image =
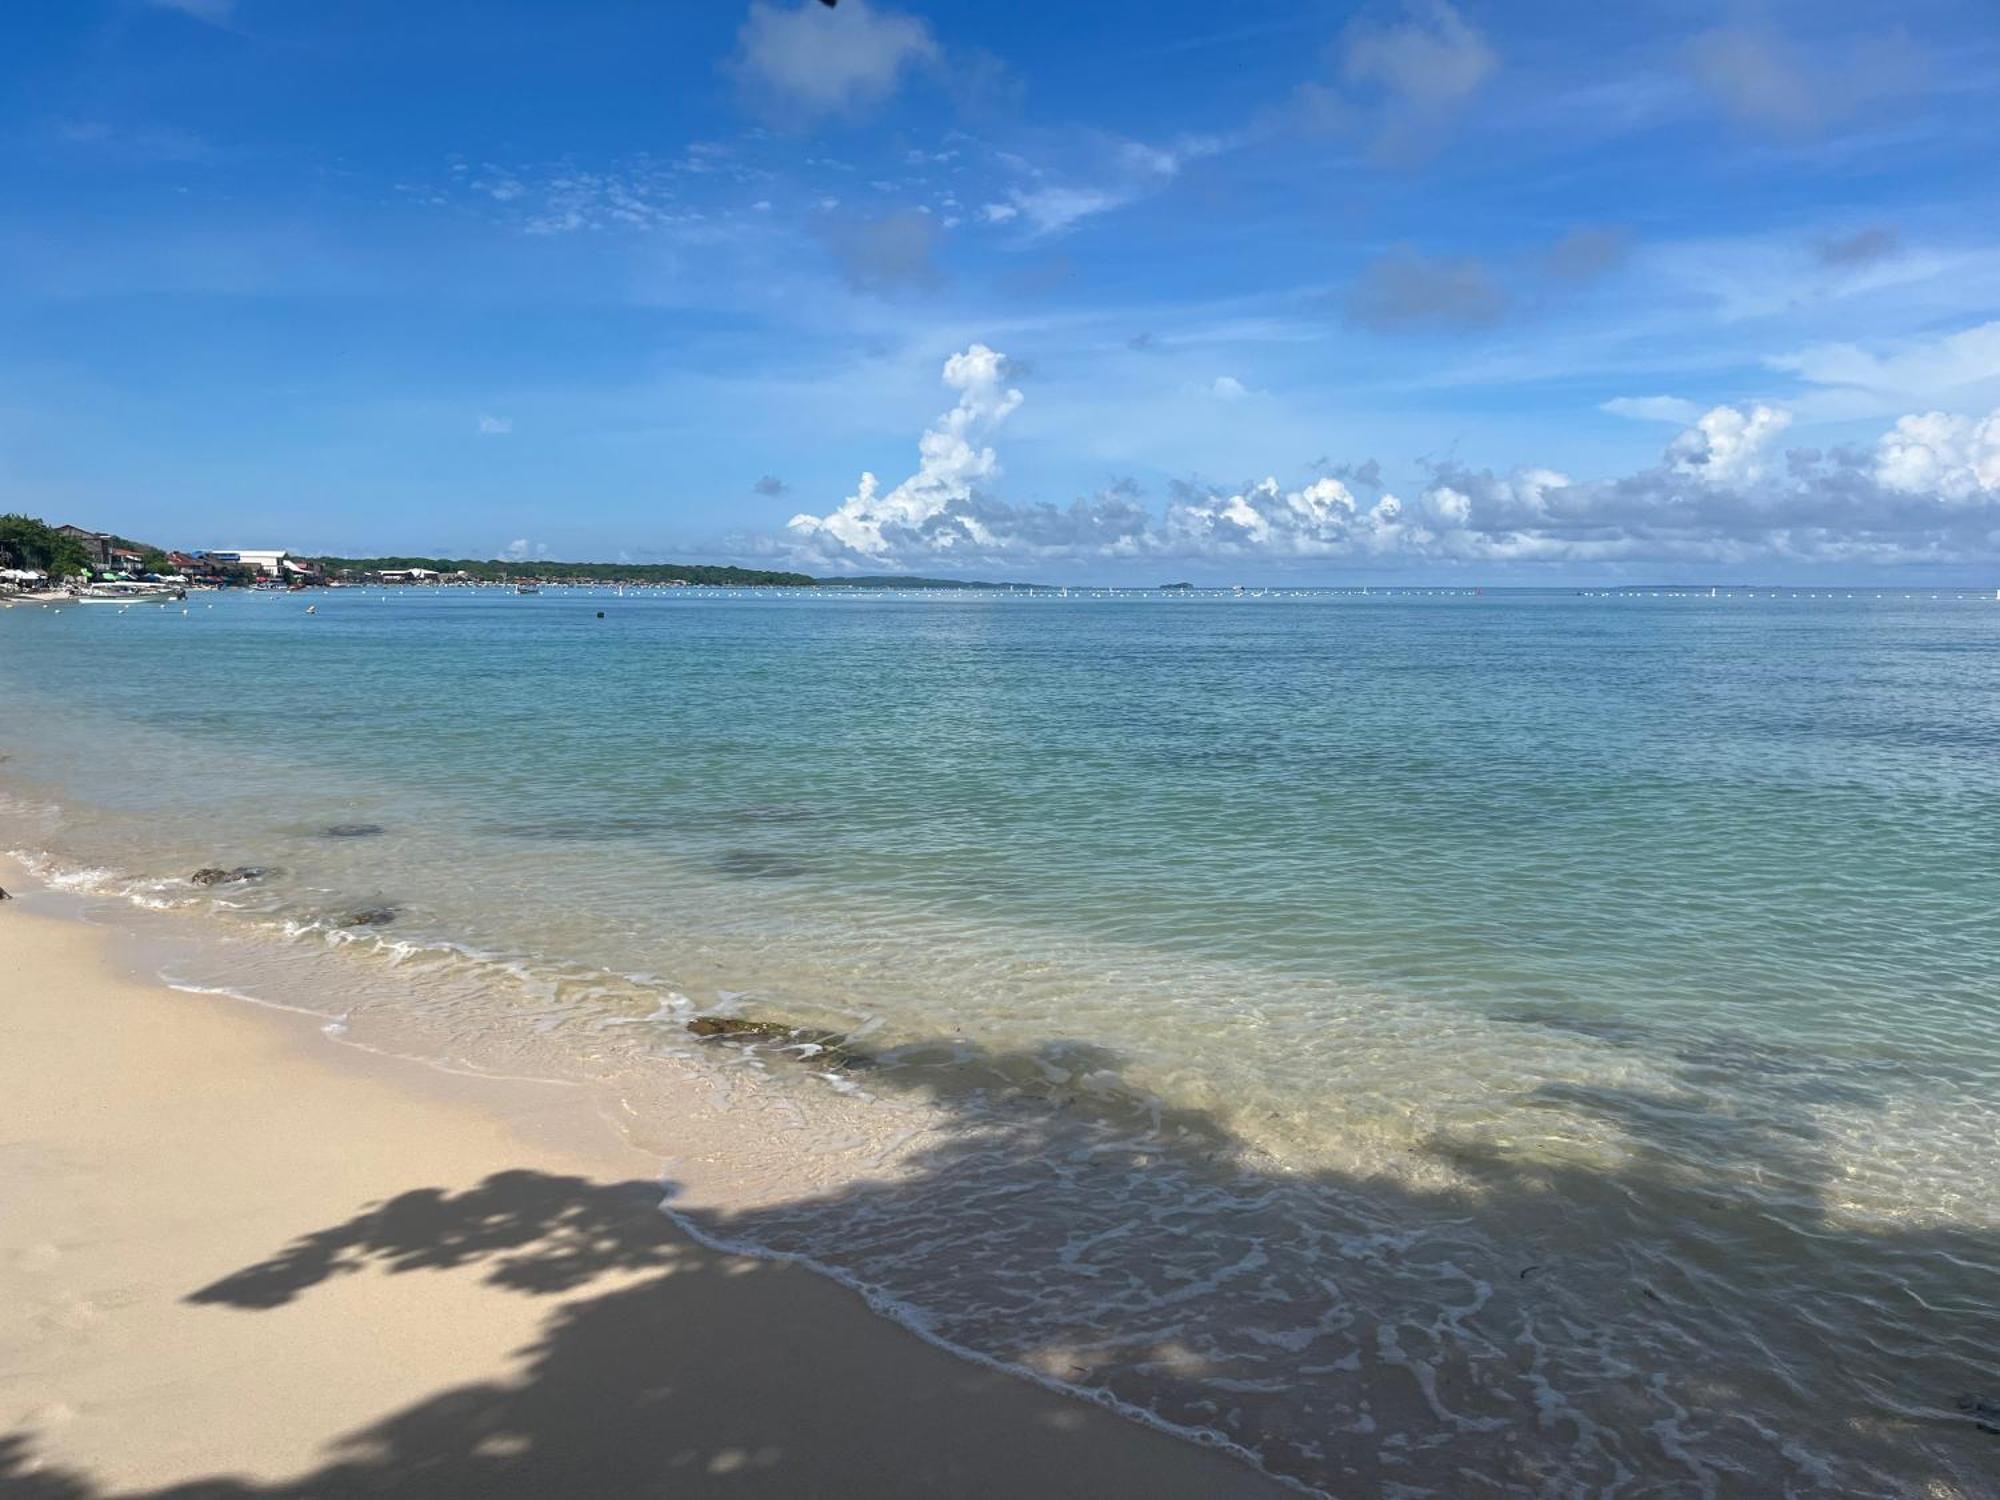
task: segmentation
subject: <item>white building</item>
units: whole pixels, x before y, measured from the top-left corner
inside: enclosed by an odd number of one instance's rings
[[[213,563],[251,567],[267,575],[275,577],[287,570],[288,552],[283,549],[250,549],[212,550],[195,553],[197,557]]]

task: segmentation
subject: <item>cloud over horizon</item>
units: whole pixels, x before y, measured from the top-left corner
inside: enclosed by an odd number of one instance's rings
[[[942,378],[959,400],[920,437],[918,470],[885,493],[874,473],[864,473],[854,494],[829,513],[794,515],[779,547],[803,563],[850,570],[1154,559],[1184,561],[1340,559],[1352,563],[1546,564],[1848,562],[1882,565],[2000,558],[2000,409],[1982,417],[1935,412],[1904,415],[1868,449],[1779,449],[1793,414],[1775,404],[1721,405],[1696,413],[1651,467],[1618,478],[1579,481],[1551,467],[1523,466],[1502,473],[1452,461],[1424,463],[1422,480],[1405,498],[1382,484],[1378,466],[1318,464],[1319,476],[1290,488],[1271,476],[1232,488],[1177,481],[1161,506],[1151,506],[1129,481],[1065,506],[1007,501],[994,491],[1003,470],[990,438],[1024,404],[1006,357],[981,343],[947,359]],[[1630,415],[1656,420],[1693,410],[1674,398],[1633,398]]]

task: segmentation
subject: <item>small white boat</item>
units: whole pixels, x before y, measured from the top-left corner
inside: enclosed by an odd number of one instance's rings
[[[78,603],[100,603],[171,602],[185,599],[187,590],[180,585],[134,581],[106,581],[90,584],[72,595]]]
[[[520,595],[531,595],[540,593],[539,586],[531,583],[520,583],[515,586],[515,594]]]

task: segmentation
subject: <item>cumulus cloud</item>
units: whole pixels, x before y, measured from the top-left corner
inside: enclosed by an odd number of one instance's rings
[[[483,413],[478,417],[477,430],[481,435],[495,436],[510,434],[514,427],[511,419]]]
[[[837,561],[846,556],[886,561],[902,551],[947,551],[961,542],[983,547],[994,541],[979,519],[981,486],[999,473],[995,450],[979,443],[1020,406],[1023,395],[1007,385],[1007,358],[981,343],[947,359],[942,374],[947,387],[958,392],[958,402],[919,439],[919,470],[884,495],[874,473],[863,473],[855,494],[827,516],[795,515],[788,526],[796,541]]]
[[[1251,394],[1248,387],[1235,377],[1227,374],[1216,377],[1212,384],[1211,392],[1216,398],[1227,401],[1238,401]]]
[[[1902,494],[1934,495],[1948,504],[1987,503],[2000,487],[2000,409],[1981,420],[1938,412],[1902,416],[1877,445],[1874,476],[1884,487]]]
[[[1426,257],[1405,246],[1370,263],[1349,291],[1346,313],[1355,324],[1379,331],[1420,328],[1460,331],[1489,326],[1502,320],[1508,308],[1510,297],[1481,261],[1473,257]]]
[[[539,558],[546,558],[549,554],[549,549],[546,544],[532,541],[526,537],[513,540],[500,550],[498,560],[519,562]]]
[[[1423,160],[1441,147],[1453,126],[1499,66],[1499,58],[1485,38],[1448,0],[1408,0],[1396,22],[1361,19],[1348,26],[1337,47],[1342,94],[1309,88],[1307,103],[1329,117],[1350,119],[1367,130],[1377,160],[1403,166]]]
[[[1766,454],[1771,443],[1791,422],[1790,412],[1761,404],[1746,408],[1719,406],[1703,414],[1670,445],[1667,456],[1673,469],[1712,485],[1744,485],[1762,479]]]
[[[1634,565],[1829,562],[1872,565],[2000,559],[2000,409],[1982,418],[1935,412],[1903,417],[1870,450],[1776,450],[1791,416],[1772,405],[1722,406],[1698,413],[1651,466],[1616,479],[1580,481],[1552,468],[1531,465],[1501,473],[1449,462],[1422,466],[1420,481],[1399,495],[1385,486],[1379,465],[1316,465],[1318,476],[1292,486],[1270,477],[1231,487],[1178,482],[1154,505],[1128,480],[1066,505],[1009,502],[994,491],[1002,469],[989,439],[1024,399],[1007,383],[1005,358],[982,344],[946,361],[943,378],[958,400],[921,438],[917,471],[886,493],[871,473],[836,510],[793,517],[785,542],[796,557],[823,566],[869,568],[1029,565],[1039,562],[1338,560],[1347,564]]]
[[[811,0],[785,5],[757,1],[741,29],[732,68],[749,103],[761,114],[781,125],[802,126],[864,112],[891,97],[909,71],[938,61],[940,50],[926,22],[916,17],[872,7],[867,0],[851,0],[834,10]]]

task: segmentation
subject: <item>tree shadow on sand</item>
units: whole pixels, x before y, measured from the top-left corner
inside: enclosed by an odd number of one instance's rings
[[[1626,1148],[1613,1166],[1545,1160],[1472,1139],[1428,1142],[1413,1173],[1296,1173],[1261,1159],[1212,1114],[1155,1114],[1116,1087],[1049,1093],[995,1081],[1117,1072],[1102,1049],[1063,1043],[1028,1055],[923,1054],[879,1085],[921,1094],[948,1113],[952,1127],[899,1175],[752,1212],[687,1216],[706,1235],[832,1266],[885,1295],[935,1311],[934,1331],[1042,1376],[1098,1391],[1259,1452],[1272,1471],[1344,1496],[1518,1494],[1975,1496],[1994,1493],[2000,1438],[1985,1415],[1998,1396],[2000,1248],[1991,1232],[1947,1226],[1858,1229],[1828,1204],[1831,1163],[1805,1108],[1810,1082],[1776,1084],[1754,1118],[1707,1114],[1673,1093],[1549,1087],[1538,1102],[1614,1125]],[[523,1297],[561,1297],[514,1377],[447,1390],[341,1440],[316,1472],[275,1486],[219,1477],[152,1493],[150,1500],[366,1495],[980,1495],[1132,1493],[1095,1446],[1067,1444],[1062,1399],[963,1363],[950,1390],[871,1389],[869,1368],[815,1342],[810,1358],[772,1360],[772,1340],[740,1334],[807,1318],[826,1285],[783,1261],[747,1261],[691,1243],[658,1212],[662,1186],[509,1171],[463,1191],[417,1188],[191,1293],[190,1300],[253,1312],[279,1307],[345,1275],[471,1273]],[[947,1426],[970,1390],[1032,1403],[1034,1442],[992,1461]],[[23,1438],[0,1443],[0,1493],[28,1500],[98,1500],[89,1478],[38,1467]],[[1149,1494],[1225,1494],[1191,1452],[1185,1490],[1148,1482]],[[836,1468],[825,1456],[860,1451],[868,1468]]]

